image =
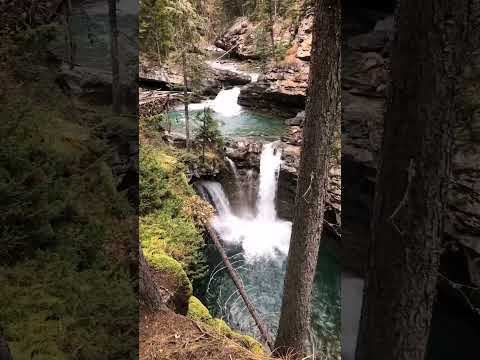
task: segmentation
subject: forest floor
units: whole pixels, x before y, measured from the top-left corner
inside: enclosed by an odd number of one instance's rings
[[[267,360],[272,358],[265,355],[261,355],[255,354],[249,351],[236,342],[226,337],[206,329],[204,325],[172,311],[157,312],[153,313],[145,308],[140,308],[140,315],[143,319],[140,322],[140,331],[139,335],[140,339],[140,359],[145,360],[250,360]]]

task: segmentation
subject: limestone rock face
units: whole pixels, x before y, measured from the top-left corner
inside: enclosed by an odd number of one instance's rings
[[[267,73],[260,77],[259,81],[248,85],[242,88],[238,102],[243,106],[256,109],[268,110],[273,113],[281,111],[285,116],[294,116],[305,107],[306,92],[308,85],[308,77],[309,67],[307,62],[301,62],[301,65],[296,65],[271,68]]]
[[[230,51],[231,55],[241,59],[260,59],[260,54],[255,43],[255,25],[245,17],[239,17],[233,24],[220,38],[216,40],[215,45],[216,46],[226,51]]]

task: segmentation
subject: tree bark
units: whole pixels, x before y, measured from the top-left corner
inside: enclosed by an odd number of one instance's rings
[[[215,246],[219,252],[230,276],[238,290],[247,308],[254,320],[260,332],[262,337],[269,347],[271,349],[273,349],[273,341],[264,322],[260,318],[257,313],[253,304],[250,300],[243,286],[243,284],[229,260],[214,229],[210,225],[206,224],[206,228]]]
[[[447,196],[451,169],[452,127],[461,113],[459,105],[462,66],[465,52],[468,29],[469,0],[452,1],[448,0],[402,0],[397,10],[397,32],[393,41],[391,73],[391,89],[385,117],[384,135],[376,189],[372,226],[372,236],[369,252],[369,262],[357,353],[357,360],[424,360],[429,335],[433,303],[435,297]]]
[[[5,338],[4,337],[0,335],[0,360],[12,360],[12,356],[7,342]]]
[[[188,93],[188,86],[187,67],[187,63],[186,54],[184,51],[182,54],[183,82],[184,81],[183,87],[184,99],[183,98],[184,106],[185,123],[186,137],[186,147],[187,151],[190,150],[191,145],[190,132],[189,106]]]
[[[140,301],[144,303],[148,307],[152,310],[157,311],[162,311],[166,309],[166,307],[161,298],[160,293],[155,283],[152,278],[149,268],[149,266],[144,256],[143,251],[139,244],[139,251],[138,255],[139,261],[139,295]]]
[[[340,46],[341,16],[341,0],[316,0],[315,5],[316,12],[313,39],[309,85],[309,97],[306,109],[306,116],[303,130],[304,134],[294,214],[294,219],[284,287],[284,293],[278,333],[275,345],[277,355],[285,355],[292,350],[300,357],[307,351],[307,339],[311,315],[311,296],[323,224],[326,190],[335,131],[340,125],[341,113]]]
[[[121,98],[120,85],[119,62],[118,37],[117,16],[117,7],[116,0],[108,0],[109,13],[110,31],[110,38],[112,78],[112,100],[113,112],[116,114],[120,114],[121,110]]]
[[[65,0],[63,5],[64,9],[64,17],[63,17],[65,36],[65,43],[66,61],[69,65],[72,70],[74,67],[74,47],[73,36],[72,32],[71,23],[72,7],[71,0]]]

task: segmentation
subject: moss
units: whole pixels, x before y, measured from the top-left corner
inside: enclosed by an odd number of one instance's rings
[[[247,335],[241,335],[241,343],[248,349],[252,352],[256,354],[263,355],[265,354],[263,346],[256,340],[252,337]]]
[[[181,314],[186,314],[188,309],[188,301],[192,294],[192,285],[184,270],[179,262],[160,251],[158,252],[146,252],[145,256],[150,265],[156,270],[157,270],[163,274],[167,274],[171,277],[173,284],[169,290],[174,293],[172,301],[173,301],[173,305],[176,311]]]
[[[226,321],[219,319],[215,318],[210,321],[209,320],[209,325],[217,332],[223,335],[229,337],[233,337],[234,333],[230,327],[224,322]]]
[[[227,325],[225,321],[217,318],[213,318],[209,312],[209,311],[198,298],[191,296],[189,301],[188,316],[191,320],[200,321],[207,325],[214,331],[223,336],[230,338],[243,346],[255,354],[263,355],[264,351],[263,346],[256,340],[252,337],[247,335],[243,335],[234,331]]]
[[[187,316],[191,319],[197,321],[205,322],[205,323],[209,324],[209,322],[213,320],[213,319],[208,309],[204,306],[200,300],[193,296],[191,296],[189,300],[189,304]]]

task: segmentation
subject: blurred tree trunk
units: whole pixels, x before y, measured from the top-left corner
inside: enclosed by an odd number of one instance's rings
[[[65,47],[66,61],[69,65],[72,70],[74,67],[74,54],[75,46],[73,41],[73,37],[71,24],[72,8],[71,0],[64,0],[63,9],[64,7],[64,14],[63,19],[64,23],[65,41]]]
[[[432,310],[435,297],[448,190],[450,180],[453,137],[452,128],[462,113],[460,103],[463,60],[465,56],[470,0],[428,0],[401,0],[397,12],[397,32],[393,41],[391,73],[391,89],[385,117],[384,136],[376,188],[367,279],[357,353],[358,360],[424,360],[430,330]]]
[[[117,7],[116,0],[108,0],[110,31],[111,64],[112,74],[112,98],[113,112],[116,114],[120,114],[121,110],[121,96],[120,85],[119,62],[118,37],[117,14]]]
[[[341,15],[341,0],[315,0],[315,20],[309,84],[309,97],[307,102],[302,151],[298,181],[291,242],[288,257],[283,299],[278,333],[275,345],[277,355],[285,355],[292,350],[301,357],[307,350],[307,336],[310,328],[312,291],[323,224],[325,197],[335,132],[340,125],[341,114],[340,47]]]
[[[12,360],[12,358],[10,350],[7,342],[4,337],[0,335],[0,360]]]

